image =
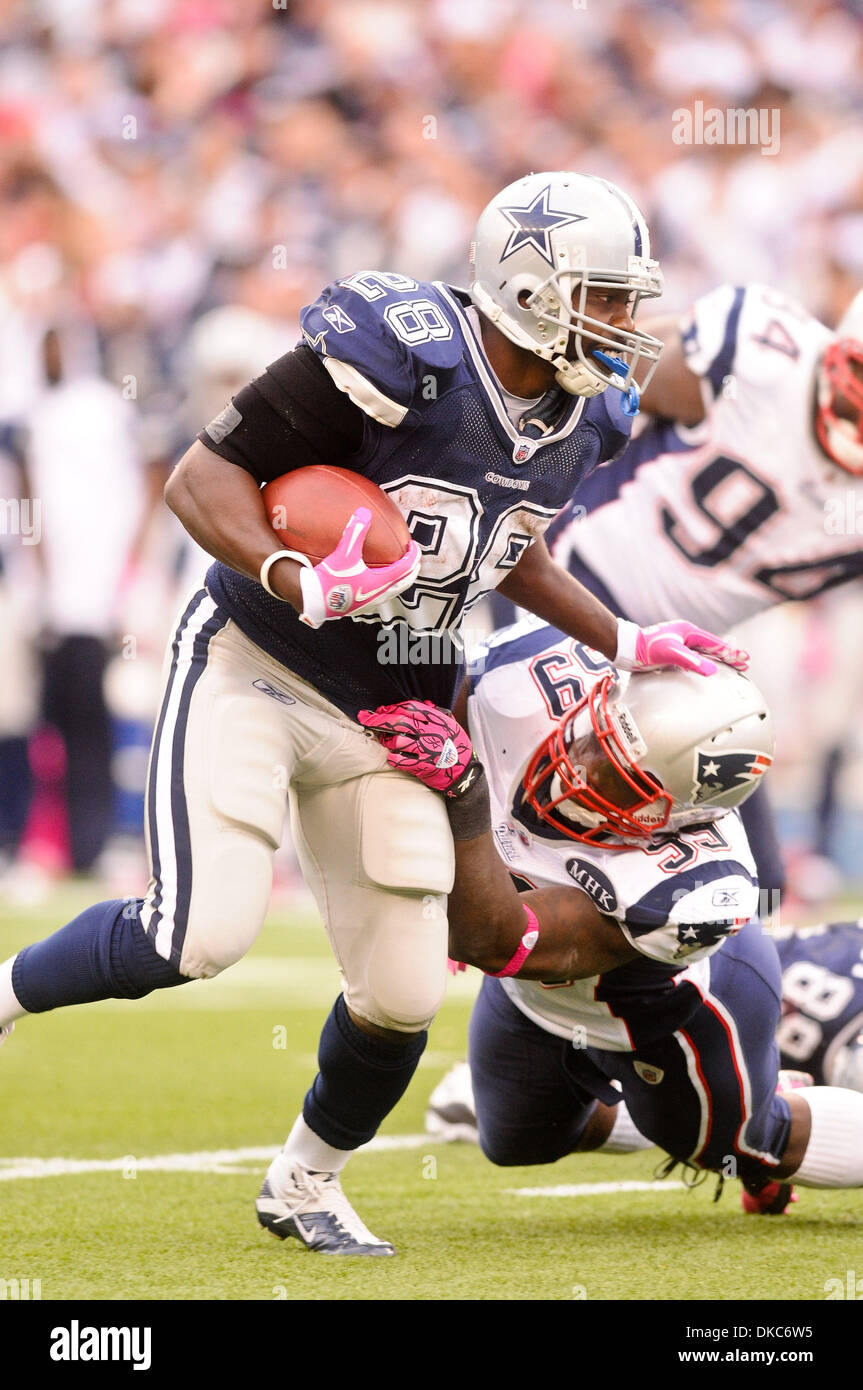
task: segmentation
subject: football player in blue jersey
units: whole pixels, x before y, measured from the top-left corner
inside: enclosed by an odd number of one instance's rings
[[[773,931],[782,969],[782,1015],[776,1033],[784,1068],[800,1070],[811,1075],[815,1084],[841,1086],[863,1091],[863,921],[834,923],[807,928],[784,927]]]
[[[448,740],[459,749],[444,796],[456,847],[456,876],[449,907],[451,954],[487,972],[471,1018],[469,1056],[479,1143],[492,1162],[504,1165],[548,1163],[583,1148],[623,1152],[656,1143],[679,1162],[741,1178],[748,1211],[782,1211],[792,1198],[789,1180],[814,1188],[863,1186],[863,1094],[825,1084],[778,1095],[780,972],[775,946],[753,918],[759,904],[754,866],[737,810],[770,765],[773,741],[769,710],[749,679],[727,668],[709,683],[681,671],[621,674],[597,654],[530,620],[495,637],[476,668],[467,705],[457,707],[474,749],[452,714],[408,701],[359,716],[379,736],[393,765],[437,789],[439,749]]]
[[[633,325],[639,302],[661,292],[644,219],[628,195],[603,179],[567,173],[534,174],[504,189],[483,212],[475,232],[471,293],[385,271],[353,274],[329,286],[302,314],[303,342],[243,390],[200,435],[168,481],[167,503],[216,562],[180,617],[170,649],[150,766],[146,817],[152,877],[145,899],[101,903],[0,967],[0,1030],[25,1014],[110,996],[133,997],[219,972],[243,956],[263,924],[288,799],[300,865],[320,907],[345,985],[322,1031],[318,1074],[283,1150],[271,1165],[258,1202],[258,1221],[274,1233],[330,1254],[389,1255],[393,1246],[367,1231],[341,1191],[339,1174],[353,1151],[371,1138],[410,1082],[445,987],[446,901],[453,877],[453,844],[443,805],[431,790],[388,767],[384,752],[356,721],[358,710],[413,697],[448,705],[459,674],[458,628],[465,611],[495,587],[626,667],[670,663],[712,677],[715,664],[699,652],[739,659],[710,634],[680,621],[643,629],[621,621],[551,560],[541,536],[576,484],[625,445],[638,397],[634,376],[655,365],[661,345]],[[358,510],[333,554],[317,565],[279,546],[261,498],[261,485],[296,468],[325,462],[358,471],[389,493],[404,514],[413,539],[406,557],[389,567],[367,569],[361,556],[368,515]],[[415,654],[379,640],[400,631],[427,638],[421,661]]]

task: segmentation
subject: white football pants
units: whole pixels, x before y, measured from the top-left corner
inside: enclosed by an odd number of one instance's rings
[[[454,852],[445,809],[439,796],[408,776],[388,768],[384,750],[355,722],[255,644],[200,589],[184,609],[167,656],[165,688],[152,748],[148,781],[146,827],[152,875],[141,917],[158,953],[190,977],[212,977],[244,956],[263,925],[271,891],[273,855],[281,840],[288,797],[299,864],[320,908],[343,978],[346,1002],[355,1013],[382,1026],[406,1032],[423,1030],[438,1009],[445,990],[447,943],[446,897],[454,880]]]

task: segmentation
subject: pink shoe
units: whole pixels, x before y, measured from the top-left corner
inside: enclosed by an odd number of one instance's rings
[[[790,1205],[798,1201],[798,1197],[790,1183],[770,1182],[757,1194],[744,1190],[741,1195],[742,1209],[748,1214],[783,1214]]]

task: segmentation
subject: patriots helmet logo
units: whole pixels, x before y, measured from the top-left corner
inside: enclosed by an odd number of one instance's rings
[[[696,748],[692,801],[696,803],[709,801],[724,793],[739,789],[744,783],[757,781],[771,765],[771,757],[760,751],[740,751],[721,753]]]
[[[559,212],[549,209],[550,186],[546,186],[534,198],[527,208],[501,207],[500,210],[513,227],[500,258],[502,262],[524,246],[532,246],[553,268],[554,264],[551,251],[550,233],[558,228],[584,220],[584,215]]]

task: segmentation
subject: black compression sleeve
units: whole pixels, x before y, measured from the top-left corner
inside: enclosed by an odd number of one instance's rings
[[[489,789],[483,765],[476,760],[479,773],[470,783],[467,790],[457,798],[444,797],[453,840],[473,839],[491,829],[491,809]]]
[[[361,445],[368,418],[335,384],[316,354],[303,344],[273,363],[234,397],[230,405],[196,437],[209,449],[249,472],[258,482],[265,483],[296,468],[314,464],[349,465],[349,458]]]

